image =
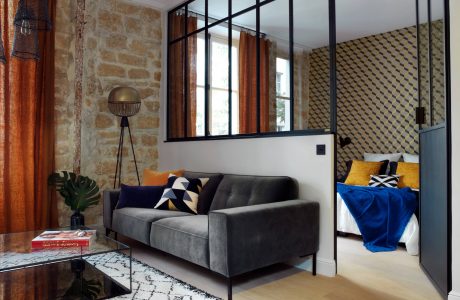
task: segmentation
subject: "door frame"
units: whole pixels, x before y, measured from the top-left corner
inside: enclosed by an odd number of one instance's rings
[[[447,236],[448,243],[447,247],[448,257],[448,290],[452,291],[452,164],[452,138],[451,115],[451,77],[450,32],[450,5],[449,0],[443,0],[444,4],[444,44],[445,82],[445,115],[447,150],[447,202],[448,212],[447,210],[448,226]],[[329,24],[330,36],[330,72],[331,94],[331,131],[334,136],[334,150],[333,154],[334,164],[334,185],[333,189],[334,229],[334,257],[336,268],[336,275],[338,270],[337,251],[337,157],[337,105],[336,58],[336,11],[335,0],[329,0],[329,12],[330,20]],[[417,14],[416,27],[418,24],[418,10],[419,0],[415,0],[416,10]],[[417,31],[417,41],[419,36]],[[422,266],[422,269],[428,275]],[[417,56],[418,54],[418,46],[417,48]],[[430,276],[426,276],[431,280]],[[438,289],[437,285],[433,285]]]

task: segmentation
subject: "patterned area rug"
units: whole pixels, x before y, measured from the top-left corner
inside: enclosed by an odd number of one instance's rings
[[[112,299],[122,299],[175,300],[216,300],[220,299],[177,279],[162,272],[133,258],[132,261],[132,294],[117,297]],[[110,253],[92,256],[86,259],[88,262],[121,284],[129,288],[129,257],[119,253]]]

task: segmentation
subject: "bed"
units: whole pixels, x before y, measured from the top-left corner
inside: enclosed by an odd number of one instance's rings
[[[361,233],[355,220],[349,210],[347,206],[339,193],[337,193],[337,231],[350,234],[361,235]],[[402,235],[399,242],[405,244],[407,251],[410,255],[419,255],[419,226],[417,218],[415,214],[413,214],[408,222]]]

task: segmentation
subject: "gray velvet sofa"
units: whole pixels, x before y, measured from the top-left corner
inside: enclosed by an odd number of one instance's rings
[[[200,203],[203,192],[211,201],[208,214],[192,215],[181,212],[127,207],[120,209],[115,209],[118,199],[119,191],[115,190],[104,191],[104,225],[109,232],[113,231],[211,270],[226,277],[228,281],[228,293],[230,299],[232,294],[231,278],[235,276],[296,257],[313,255],[313,274],[316,275],[316,255],[319,243],[319,203],[311,201],[298,200],[298,187],[296,181],[288,177],[249,176],[225,174],[205,191],[206,185],[200,196]],[[184,176],[191,178],[208,177],[216,178],[218,174],[185,172]]]

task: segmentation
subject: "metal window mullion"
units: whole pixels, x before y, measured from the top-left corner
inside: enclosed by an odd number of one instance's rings
[[[330,71],[330,129],[332,133],[337,133],[337,86],[336,63],[336,9],[335,0],[329,0],[329,52],[330,65],[329,63]]]
[[[261,97],[260,84],[261,80],[260,78],[261,74],[260,69],[261,64],[260,57],[260,5],[260,0],[256,0],[256,6],[257,4],[256,13],[256,77],[257,85],[256,83],[257,89],[256,94],[257,100],[256,98],[257,103],[256,107],[257,113],[256,128],[257,133],[261,132],[260,120],[261,121],[260,113],[261,103]]]
[[[170,139],[170,116],[169,118],[170,110],[170,80],[169,75],[171,64],[171,54],[170,56],[171,46],[170,42],[171,38],[171,28],[170,24],[171,16],[171,11],[168,15],[167,28],[167,39],[168,45],[167,50],[168,48],[167,55],[167,71],[166,69],[167,74],[166,75],[167,81],[166,86],[167,84],[166,91],[166,139]]]
[[[184,97],[184,125],[183,123],[184,129],[184,137],[188,137],[188,98],[189,84],[189,80],[188,51],[188,38],[185,38],[184,41],[184,89],[183,93]],[[184,24],[184,32],[186,36],[188,32],[188,3],[185,7]]]
[[[209,113],[209,65],[210,67],[209,61],[210,57],[209,56],[209,33],[208,20],[209,16],[208,11],[208,1],[210,0],[205,0],[205,87],[204,91],[205,97],[205,106],[204,104],[205,110],[205,121],[204,119],[205,125],[204,123],[205,134],[206,138],[210,134],[209,129],[209,118],[210,120]]]
[[[289,48],[290,70],[290,99],[291,103],[290,108],[290,131],[295,130],[294,126],[295,122],[294,118],[295,116],[295,106],[294,83],[294,33],[293,4],[293,0],[289,0]]]
[[[228,77],[229,75],[228,82],[228,135],[231,136],[232,134],[232,111],[233,107],[232,106],[232,83],[232,58],[232,46],[233,40],[232,35],[233,37],[232,28],[232,0],[228,0],[229,19],[228,20]]]

